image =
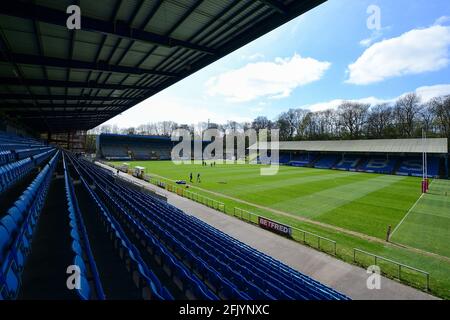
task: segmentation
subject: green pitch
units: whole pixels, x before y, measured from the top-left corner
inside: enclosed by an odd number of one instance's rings
[[[236,165],[228,164],[204,167],[196,164],[186,164],[176,165],[169,161],[145,161],[143,162],[131,162],[131,167],[138,165],[146,167],[146,174],[156,174],[172,180],[186,180],[189,184],[249,202],[311,219],[379,238],[385,239],[388,226],[395,227],[402,219],[420,196],[420,178],[398,176],[358,173],[354,172],[280,166],[278,174],[271,176],[260,176],[260,165]],[[201,183],[196,182],[197,173],[201,174]],[[194,178],[192,183],[188,180],[191,172]]]

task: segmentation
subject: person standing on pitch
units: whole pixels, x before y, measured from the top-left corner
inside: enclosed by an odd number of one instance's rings
[[[193,175],[191,171],[190,176],[190,181],[192,184],[193,180]]]
[[[200,173],[198,173],[197,176],[197,182],[201,183],[199,182],[201,182],[200,177]]]

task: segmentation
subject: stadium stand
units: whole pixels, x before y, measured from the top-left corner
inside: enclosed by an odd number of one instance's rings
[[[363,156],[357,155],[342,155],[342,157],[333,168],[335,169],[342,170],[352,171],[356,171],[358,167],[365,159]]]
[[[418,176],[422,176],[422,153],[427,152],[428,178],[448,178],[448,138],[428,138],[425,143],[422,139],[396,139],[362,140],[313,141],[287,141],[279,142],[277,148],[284,159],[291,159],[287,163],[280,161],[281,164],[302,167],[306,166],[324,169],[332,169],[373,173]],[[259,144],[258,149],[267,149],[269,145]],[[266,163],[270,162],[270,158],[266,158]],[[248,148],[254,149],[255,145]]]
[[[395,173],[394,172],[394,168],[398,162],[398,157],[388,157],[390,158],[384,157],[385,158],[377,157],[370,157],[368,158],[362,162],[358,169],[358,171],[362,171],[370,173],[391,174]]]
[[[108,160],[170,160],[170,153],[173,145],[171,139],[168,137],[152,136],[130,135],[106,134],[100,134],[97,138],[97,154],[98,156]]]
[[[293,155],[291,161],[288,163],[292,166],[296,166],[301,167],[311,166],[316,160],[318,156],[318,155],[317,155],[309,153],[305,154],[295,154]]]
[[[340,157],[336,154],[330,154],[326,155],[323,155],[319,157],[317,161],[316,160],[314,166],[315,168],[324,169],[329,169],[333,167],[337,162],[339,158]]]
[[[399,160],[399,165],[397,171],[396,169],[396,174],[401,175],[422,176],[422,159],[418,157],[406,157]],[[438,157],[428,157],[427,162],[428,177],[434,178],[435,177],[439,177],[439,168],[440,166]]]
[[[282,164],[288,164],[290,160],[290,155],[285,153],[280,153],[279,158],[279,163]]]

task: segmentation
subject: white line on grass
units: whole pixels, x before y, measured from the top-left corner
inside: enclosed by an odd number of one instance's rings
[[[426,193],[422,193],[421,195],[413,205],[408,211],[404,217],[402,219],[397,225],[394,229],[389,236],[389,240],[392,237],[395,232],[407,217],[410,213],[415,207],[419,202],[421,199],[425,194]],[[431,185],[434,181],[433,179],[432,182],[430,183],[430,187]]]

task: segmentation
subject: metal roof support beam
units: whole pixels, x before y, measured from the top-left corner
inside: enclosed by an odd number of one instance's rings
[[[86,88],[112,90],[125,90],[129,89],[138,90],[148,90],[152,88],[145,86],[134,85],[118,84],[102,84],[95,81],[82,82],[70,81],[49,80],[41,79],[43,80],[35,79],[25,79],[21,80],[17,78],[0,77],[0,85],[15,86],[20,86],[24,85],[41,87],[42,86],[47,87],[70,88]]]
[[[35,111],[41,108],[52,108],[57,109],[74,108],[78,110],[89,110],[96,109],[100,115],[103,111],[101,110],[97,110],[99,108],[104,109],[108,108],[109,109],[113,108],[116,110],[121,110],[125,108],[129,107],[129,105],[121,104],[113,104],[115,105],[107,104],[108,105],[102,104],[85,104],[81,103],[77,104],[38,104],[38,105],[27,103],[29,104],[19,103],[6,103],[4,104],[0,103],[0,111],[19,111],[26,110]]]
[[[4,93],[0,93],[0,100],[12,99],[17,100],[72,100],[95,101],[110,101],[125,100],[133,102],[138,98],[123,97],[105,96],[101,96],[77,95],[34,95],[24,94]]]
[[[276,11],[282,14],[286,14],[287,12],[287,10],[284,5],[275,0],[258,0],[262,3],[266,5]]]
[[[45,112],[45,116],[50,120],[56,118],[73,118],[75,119],[87,117],[87,118],[96,117],[108,117],[117,114],[116,110],[115,112],[110,111],[103,113],[99,114],[98,112],[94,111],[86,111],[81,113],[77,112],[65,111],[48,111],[50,112]],[[42,112],[25,112],[17,114],[22,118],[25,119],[42,118]]]
[[[132,40],[137,40],[167,47],[180,47],[213,55],[216,53],[213,49],[170,37],[160,35],[155,33],[128,27],[128,25],[121,21],[111,22],[106,21],[83,16],[81,23],[82,30],[84,30],[111,35]],[[21,18],[36,20],[47,23],[66,27],[66,23],[68,16],[65,12],[50,8],[29,3],[24,3],[16,1],[10,1],[8,2],[0,1],[0,13]]]
[[[69,67],[75,69],[93,70],[100,71],[113,72],[138,75],[147,74],[151,74],[169,77],[178,77],[177,73],[173,73],[161,71],[132,67],[111,65],[101,61],[94,63],[76,60],[70,60],[52,57],[44,57],[35,55],[21,54],[11,54],[11,57],[15,63],[57,67],[65,68]],[[2,56],[0,56],[0,62],[9,62]]]

